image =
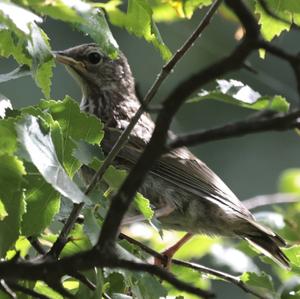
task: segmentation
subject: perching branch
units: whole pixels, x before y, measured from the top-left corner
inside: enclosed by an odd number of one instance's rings
[[[231,123],[218,127],[177,137],[173,140],[167,145],[167,150],[171,150],[179,147],[186,146],[192,146],[200,144],[227,138],[238,137],[246,135],[260,132],[275,131],[281,131],[293,129],[300,128],[300,110],[298,110],[288,113],[278,113],[270,115],[264,115],[257,117]]]
[[[242,289],[246,292],[251,294],[257,297],[257,298],[266,299],[263,295],[250,288],[244,283],[240,279],[239,277],[220,271],[201,265],[172,258],[172,264],[184,267],[193,269],[200,272],[200,273],[204,273],[212,275],[237,286]],[[142,250],[152,256],[159,259],[163,262],[167,262],[167,257],[160,253],[154,250],[140,242],[122,233],[121,233],[119,237],[128,241],[128,242],[137,246]]]
[[[247,209],[252,210],[263,206],[277,204],[284,204],[289,203],[300,202],[300,196],[295,194],[289,193],[277,193],[275,194],[259,195],[242,201],[242,202],[246,207]]]
[[[95,267],[104,268],[102,267],[127,269],[127,270],[147,272],[154,275],[163,280],[171,284],[180,290],[185,291],[204,298],[211,298],[212,294],[209,292],[193,286],[176,278],[173,274],[162,268],[154,265],[122,259],[118,258],[112,251],[98,251],[97,248],[92,248],[94,249],[63,258],[59,260],[47,259],[35,262],[16,259],[0,263],[0,278],[4,277],[9,280],[28,280],[35,281],[40,280],[45,282],[52,288],[67,297],[70,295],[62,286],[60,279],[66,275],[72,275],[74,272],[87,270]]]

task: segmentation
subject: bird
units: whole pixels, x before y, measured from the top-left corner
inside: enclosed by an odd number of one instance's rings
[[[176,251],[196,234],[206,234],[212,236],[222,236],[243,239],[247,241],[267,256],[284,268],[289,269],[289,259],[280,248],[288,246],[283,239],[269,228],[258,223],[250,212],[224,182],[203,162],[188,149],[183,147],[163,154],[153,166],[147,175],[139,191],[150,201],[155,216],[160,222],[163,229],[182,231],[186,232],[183,238],[162,253],[171,260]],[[105,125],[105,135],[101,145],[103,150],[107,154],[120,134],[128,125],[141,104],[136,94],[135,81],[125,55],[120,50],[117,58],[111,59],[96,43],[88,43],[69,48],[65,50],[53,52],[56,61],[65,65],[68,71],[81,88],[82,96],[80,106],[81,110],[100,118]],[[144,113],[133,129],[128,141],[116,158],[115,165],[119,168],[129,170],[136,162],[149,141],[155,126],[153,121],[148,113]],[[133,214],[130,209],[124,220],[124,224],[142,220],[141,216]],[[174,133],[170,132],[169,137],[174,138]]]

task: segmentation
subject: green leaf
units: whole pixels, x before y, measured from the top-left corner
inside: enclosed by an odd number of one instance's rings
[[[31,247],[31,245],[27,238],[21,235],[15,243],[14,248],[13,250],[9,250],[6,255],[6,259],[10,259],[12,258],[17,254],[18,254],[23,258],[25,258],[29,251]]]
[[[44,295],[51,299],[64,299],[64,297],[59,294],[49,287],[43,282],[39,281],[37,281],[37,283],[35,285],[34,290],[40,294]]]
[[[138,37],[143,37],[146,41],[150,42],[159,50],[162,57],[166,61],[170,58],[172,54],[168,48],[164,43],[156,26],[152,18],[152,9],[149,3],[145,0],[129,0],[128,2],[127,13],[124,13],[120,10],[116,8],[107,11],[110,19],[111,23],[117,26],[125,28],[128,32],[137,36]]]
[[[102,297],[102,295],[103,277],[101,269],[95,268],[91,270],[83,273],[83,275],[89,279],[96,287],[96,290],[92,290],[82,283],[81,283],[78,291],[76,295],[76,298],[80,299],[84,298],[93,299],[98,299]]]
[[[263,272],[259,273],[259,274],[252,272],[245,272],[240,276],[240,280],[249,286],[256,287],[254,288],[264,289],[265,293],[265,295],[269,295],[274,294],[274,288],[271,276]],[[269,297],[272,298],[274,297]]]
[[[54,0],[48,1],[24,0],[22,5],[26,5],[32,8],[41,14],[50,16],[55,19],[70,23],[77,28],[91,37],[102,49],[105,53],[113,58],[116,58],[118,54],[118,46],[109,28],[104,15],[102,11],[94,7],[95,5],[81,0],[71,1]]]
[[[22,227],[22,234],[27,236],[38,235],[51,223],[54,216],[58,213],[60,206],[60,194],[56,191],[53,188],[50,184],[48,184],[35,168],[30,165],[26,166],[28,174],[26,177],[26,189],[25,193],[26,207],[26,212],[23,216]]]
[[[23,177],[26,173],[22,162],[16,157],[5,154],[0,156],[0,198],[3,205],[8,215],[0,222],[0,256],[3,257],[6,252],[13,244],[19,237],[21,220],[24,210],[23,196],[22,191],[21,184]]]
[[[188,101],[190,103],[198,102],[204,100],[216,100],[231,104],[237,105],[245,108],[257,110],[269,109],[280,112],[287,112],[289,108],[289,104],[286,99],[282,97],[277,95],[273,97],[266,96],[262,96],[257,92],[247,85],[246,85],[239,81],[231,79],[232,80],[217,80],[217,86],[215,90],[209,91],[204,90],[200,92],[197,96]]]
[[[19,140],[23,148],[28,155],[29,161],[33,163],[47,182],[52,185],[53,188],[75,203],[85,202],[89,202],[89,200],[77,186],[68,176],[58,160],[50,135],[44,135],[39,126],[37,119],[31,116],[27,116],[17,124],[17,132]]]
[[[140,193],[138,192],[135,197],[134,200],[134,205],[138,211],[142,212],[141,213],[147,220],[151,220],[154,214],[153,210],[152,210],[150,205],[150,201],[146,198]]]
[[[266,6],[276,15],[286,21],[286,22],[280,20],[273,17],[267,12],[265,11],[258,1],[256,1],[255,13],[259,14],[259,23],[261,26],[261,32],[265,38],[269,41],[275,37],[280,35],[284,31],[289,31],[293,22],[299,25],[300,23],[300,11],[299,0],[280,1],[282,0],[264,0]]]
[[[14,126],[14,122],[10,119],[0,119],[0,137],[1,135],[0,142],[0,155],[5,154],[12,154],[16,151],[17,147],[17,135]]]
[[[59,123],[63,136],[61,152],[58,152],[59,159],[63,164],[68,174],[72,177],[81,166],[82,164],[74,155],[74,151],[76,150],[78,142],[82,140],[87,143],[94,145],[98,145],[104,136],[103,125],[99,119],[92,115],[80,111],[79,104],[69,97],[67,97],[62,101],[42,101],[39,105],[40,108],[50,114],[51,114],[52,118]]]
[[[64,248],[62,252],[61,257],[64,257],[76,254],[86,250],[91,249],[92,245],[91,244],[88,237],[86,235],[83,228],[83,226],[84,225],[76,224],[73,229],[70,235],[69,236],[69,241]]]
[[[8,215],[8,214],[3,203],[1,199],[0,200],[0,221],[3,221]]]
[[[90,35],[93,40],[99,45],[100,45],[104,52],[108,54],[112,58],[117,58],[118,54],[118,45],[113,36],[109,28],[104,15],[103,12],[97,9],[94,9],[82,14],[84,22],[80,23],[77,27],[86,34]]]
[[[96,218],[95,211],[94,209],[89,208],[84,210],[84,220],[85,218],[84,225],[84,230],[90,241],[93,246],[97,243],[100,233],[100,228],[101,228],[99,220]]]
[[[0,22],[6,25],[6,26],[22,36],[31,34],[30,33],[31,27],[36,22],[42,22],[42,19],[38,16],[28,10],[25,9],[15,4],[11,3],[12,2],[1,1],[0,4]],[[18,30],[13,30],[16,29]]]
[[[187,18],[191,18],[193,14],[196,9],[211,5],[212,1],[213,0],[187,0],[185,1],[183,0],[183,8],[185,15]]]
[[[192,281],[194,286],[204,289],[209,289],[210,284],[210,280],[206,279],[207,275],[203,275],[197,271],[189,268],[183,268],[179,266],[173,265],[172,268],[172,272],[177,278],[186,282],[189,283]],[[166,286],[168,290],[168,294],[172,299],[172,295],[177,298],[178,293],[178,290],[176,289],[172,286],[168,284],[166,284]],[[179,292],[181,296],[187,299],[196,299],[200,297],[193,295],[183,292]],[[179,299],[181,297],[179,296],[178,296]],[[204,276],[204,278],[201,277]]]
[[[0,56],[3,56],[7,58],[12,55],[16,61],[20,64],[32,65],[31,64],[31,59],[28,54],[26,50],[24,37],[20,39],[16,39],[16,35],[13,31],[6,29],[8,28],[0,28]],[[3,79],[4,75],[1,75],[0,79]],[[1,80],[1,82],[5,81],[7,80]]]
[[[291,262],[291,264],[297,267],[300,267],[300,245],[294,245],[294,246],[287,248],[282,249],[287,256]]]
[[[50,46],[49,44],[47,35],[34,23],[31,27],[31,32],[30,39],[28,42],[27,49],[31,56],[33,60],[32,67],[32,71],[37,84],[42,90],[47,99],[50,95],[51,80],[52,76],[52,69],[54,65],[53,56],[51,52]]]
[[[165,298],[167,295],[167,291],[162,285],[158,279],[151,275],[147,273],[134,273],[132,276],[130,285],[132,289],[133,294],[135,294],[137,298],[150,299],[154,299]]]
[[[280,177],[279,182],[279,190],[282,192],[293,193],[300,194],[300,169],[298,168],[291,168],[293,169],[288,169],[283,172]]]

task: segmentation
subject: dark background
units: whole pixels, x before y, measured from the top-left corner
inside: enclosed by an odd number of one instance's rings
[[[290,131],[280,133],[264,133],[238,138],[215,142],[192,148],[193,152],[210,166],[232,189],[240,199],[244,199],[261,194],[277,192],[277,184],[280,173],[284,170],[291,167],[299,167],[299,153],[300,145],[298,136]],[[198,70],[228,53],[235,45],[234,33],[237,29],[237,25],[225,19],[221,16],[217,16],[185,58],[176,66],[175,70],[163,85],[156,98],[156,102],[162,99],[180,82]],[[261,60],[257,54],[253,54],[248,62],[259,72],[255,74],[243,69],[226,77],[243,81],[262,94],[282,94],[295,106],[298,100],[292,71],[284,62],[267,56],[266,60]],[[177,132],[189,132],[222,124],[231,121],[243,119],[249,115],[252,111],[216,102],[205,101],[200,104],[187,104],[183,106],[173,123],[173,130]],[[131,36],[124,30],[112,27],[113,33],[121,49],[127,56],[141,93],[145,94],[160,70],[163,62],[158,52],[143,40]],[[12,104],[15,108],[37,103],[43,96],[30,77],[1,84],[0,92],[12,100]],[[50,38],[51,47],[56,50],[63,49],[89,41],[90,39],[61,22],[55,22],[47,19],[43,27]],[[201,16],[197,13],[191,21],[181,21],[171,24],[159,24],[160,32],[166,43],[172,51],[176,50],[189,35],[199,20]],[[78,86],[66,73],[62,66],[57,66],[54,71],[53,82],[51,96],[55,99],[62,99],[67,93],[80,101],[81,95]],[[247,298],[246,294],[227,284],[218,282],[214,287],[220,298]],[[299,38],[299,32],[291,32],[278,39],[276,43],[291,52],[299,52],[300,46],[296,42]],[[12,70],[16,66],[12,60],[0,59],[0,72],[4,73]],[[212,82],[207,88],[215,86]]]

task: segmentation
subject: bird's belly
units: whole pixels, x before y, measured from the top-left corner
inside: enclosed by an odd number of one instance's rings
[[[175,208],[172,212],[159,218],[163,228],[168,229],[185,231],[195,233],[203,233],[211,235],[220,235],[231,236],[235,234],[234,231],[241,220],[232,210],[216,204],[206,199],[195,195],[169,182],[150,174],[147,177],[143,185],[139,191],[150,201],[154,210],[160,210],[166,206]]]

